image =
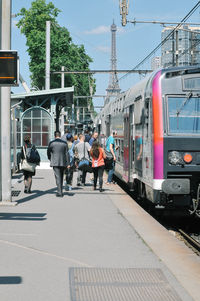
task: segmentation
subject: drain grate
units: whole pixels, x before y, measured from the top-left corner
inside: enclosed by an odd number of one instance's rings
[[[13,190],[11,193],[12,196],[15,197],[19,196],[19,195],[21,191],[19,190]]]
[[[172,287],[171,287],[163,273],[160,269],[131,268],[127,269],[113,268],[70,268],[69,273],[70,283],[71,301],[167,301],[182,301],[175,291]]]

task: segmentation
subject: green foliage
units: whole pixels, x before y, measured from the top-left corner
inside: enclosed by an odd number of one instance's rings
[[[83,45],[78,46],[73,43],[68,30],[64,27],[59,26],[56,20],[60,10],[55,7],[51,1],[47,5],[45,0],[36,0],[33,1],[29,10],[22,8],[18,14],[21,18],[17,25],[25,36],[27,40],[26,44],[28,53],[30,57],[29,68],[30,68],[32,85],[36,86],[40,89],[44,88],[45,84],[45,63],[46,41],[46,21],[51,21],[51,71],[61,71],[61,66],[65,66],[66,70],[89,70],[89,64],[93,61],[86,53]],[[95,81],[92,76],[84,75],[67,74],[65,77],[65,87],[74,86],[76,95],[90,95],[90,86],[91,84],[95,93]],[[60,88],[61,84],[61,74],[51,74],[51,88]],[[84,99],[78,103],[83,105],[86,103]],[[90,100],[91,106],[92,104],[92,100]]]

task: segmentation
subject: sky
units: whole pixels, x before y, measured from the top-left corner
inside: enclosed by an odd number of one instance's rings
[[[116,41],[117,53],[117,69],[132,69],[146,57],[161,41],[161,34],[162,26],[153,24],[139,24],[134,25],[129,22],[124,28],[121,24],[121,17],[119,7],[119,0],[51,0],[55,7],[61,10],[57,20],[59,25],[67,28],[71,36],[74,43],[78,45],[84,45],[86,52],[93,60],[90,66],[91,70],[111,69],[111,34],[110,27],[114,20],[117,27]],[[189,0],[169,0],[165,1],[161,0],[130,0],[127,21],[155,21],[178,22],[184,18],[188,13],[199,1]],[[28,66],[29,57],[26,50],[26,38],[20,32],[16,25],[18,18],[12,18],[12,44],[11,49],[19,51],[20,63],[20,72],[30,87],[30,74]],[[142,78],[137,74],[130,74],[125,77],[121,72],[118,76],[120,89],[124,92]],[[109,80],[109,74],[96,74],[96,95],[105,95]],[[22,7],[29,9],[33,0],[12,0],[12,14],[18,13]],[[195,13],[186,22],[200,23],[200,9],[197,9]],[[151,59],[139,67],[142,69],[151,69]],[[22,93],[25,91],[21,85],[11,90],[15,93]],[[94,99],[94,105],[99,106],[103,105],[103,99],[99,98]],[[160,55],[160,49],[155,54],[155,56]]]

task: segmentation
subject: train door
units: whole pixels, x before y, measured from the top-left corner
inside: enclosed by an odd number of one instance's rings
[[[151,105],[150,99],[146,98],[144,104],[144,109],[143,128],[143,135],[145,143],[144,142],[143,149],[143,177],[148,183],[150,182],[152,170],[151,165],[151,160],[152,154],[151,156],[152,148],[152,136],[151,119],[151,112],[150,114],[151,109],[150,105]]]
[[[134,163],[134,135],[133,118],[133,105],[129,107],[129,140],[128,138],[129,144],[129,175],[128,173],[129,182],[132,182],[133,169]]]
[[[134,107],[134,114],[135,134],[135,170],[137,175],[141,177],[142,175],[142,168],[143,148],[143,116],[144,112],[143,107],[142,96],[140,96],[135,100]]]
[[[128,183],[129,181],[129,138],[130,136],[129,131],[130,127],[129,116],[129,107],[124,109],[124,152],[123,169],[123,177]]]

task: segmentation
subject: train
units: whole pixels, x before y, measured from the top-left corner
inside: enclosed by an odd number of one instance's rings
[[[96,129],[104,143],[112,131],[117,131],[116,144],[118,146],[117,157],[115,168],[115,175],[127,184],[130,189],[136,192],[138,197],[151,203],[155,208],[160,209],[186,212],[190,215],[200,216],[200,113],[200,66],[188,66],[182,67],[162,68],[153,72],[128,90],[119,94],[105,103],[104,107],[98,115],[95,122]]]

